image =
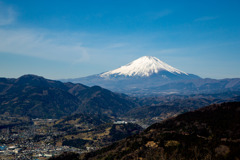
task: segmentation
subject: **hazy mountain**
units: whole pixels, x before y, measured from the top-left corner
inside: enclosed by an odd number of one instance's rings
[[[149,96],[150,95],[180,94],[189,94],[210,93],[230,91],[236,91],[240,89],[240,78],[230,79],[217,80],[213,79],[203,79],[196,75],[186,73],[167,64],[163,62],[155,57],[148,56],[144,56],[137,59],[128,64],[114,70],[95,75],[90,76],[81,78],[71,79],[66,79],[62,81],[68,82],[80,83],[91,86],[96,85],[109,89],[116,92],[124,93],[132,95],[137,95],[141,96],[145,95]]]
[[[75,113],[102,113],[114,115],[126,112],[137,105],[126,98],[127,96],[114,93],[108,90],[96,86],[92,87],[88,87],[82,84],[64,83],[57,81],[45,79],[45,78],[33,75],[25,75],[17,79],[0,78],[0,114],[9,113],[12,115],[18,115],[34,117],[39,118],[57,118]]]
[[[240,89],[240,78],[235,78],[229,79],[231,78],[218,80],[214,79],[210,79],[208,78],[206,79],[197,79],[182,81],[174,82],[166,84],[159,86],[152,87],[145,90],[145,94],[151,95],[152,94],[160,94],[164,93],[169,94],[167,93],[184,94],[200,94],[205,93],[210,94],[226,92],[231,91],[239,91]]]
[[[217,105],[212,105],[195,111],[182,114],[174,118],[172,118],[161,123],[157,123],[151,126],[141,133],[120,141],[100,150],[88,154],[82,155],[81,159],[110,159],[115,160],[126,159],[143,159],[162,160],[167,159],[171,160],[176,159],[185,159],[189,160],[196,159],[211,159],[215,160],[224,159],[240,159],[240,143],[239,139],[240,135],[240,102],[233,102],[231,103],[225,103]]]

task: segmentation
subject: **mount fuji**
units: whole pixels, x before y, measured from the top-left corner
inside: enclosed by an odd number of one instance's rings
[[[117,69],[100,74],[100,76],[106,78],[119,76],[132,77],[148,77],[154,75],[152,74],[157,74],[163,72],[163,71],[171,73],[175,75],[188,75],[188,74],[173,67],[156,58],[157,57],[148,56],[144,56],[134,61]]]
[[[154,88],[166,85],[170,83],[183,82],[198,79],[202,79],[198,76],[193,74],[186,73],[182,71],[171,66],[155,57],[149,56],[143,56],[129,63],[114,70],[86,77],[73,79],[66,79],[61,81],[67,82],[80,83],[90,86],[97,85],[106,88],[112,90],[112,91],[135,95],[140,94],[145,94],[152,93],[157,92],[156,91],[152,92]],[[157,91],[160,94],[165,94],[166,91],[167,94],[177,92],[174,90],[167,90],[169,91],[163,90],[165,91]]]

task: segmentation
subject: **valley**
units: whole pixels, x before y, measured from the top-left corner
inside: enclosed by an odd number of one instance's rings
[[[190,112],[211,104],[219,104],[225,102],[231,102],[240,101],[240,92],[236,91],[226,92],[211,94],[171,95],[134,97],[110,91],[98,86],[89,87],[78,83],[63,83],[59,81],[51,80],[35,75],[25,75],[15,79],[0,78],[0,94],[1,102],[0,113],[1,122],[0,124],[1,138],[0,142],[2,147],[0,157],[3,159],[31,159],[35,158],[42,159],[47,159],[53,156],[63,155],[68,156],[76,156],[100,149],[130,136],[142,134],[143,130],[155,124],[177,116],[183,113]],[[146,146],[156,146],[155,142],[150,141]],[[170,142],[175,143],[175,140]]]
[[[77,114],[72,116],[71,116],[60,119],[38,119],[40,118],[33,119],[27,123],[20,122],[20,120],[18,124],[8,122],[8,124],[0,125],[0,141],[1,145],[0,158],[3,159],[47,159],[55,155],[59,155],[65,152],[73,152],[81,154],[98,149],[104,146],[109,145],[113,142],[117,141],[128,136],[139,133],[143,129],[138,125],[130,123],[120,123],[106,116],[94,115]],[[8,117],[8,119],[15,119],[16,122],[16,117]],[[3,120],[6,115],[2,115],[1,117]],[[25,117],[18,117],[18,119],[22,119]]]

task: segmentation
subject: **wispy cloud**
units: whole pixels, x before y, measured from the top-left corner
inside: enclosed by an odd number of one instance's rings
[[[67,36],[62,33],[57,33],[53,36],[51,36],[55,33],[49,31],[45,31],[38,29],[6,29],[5,26],[11,25],[17,21],[17,13],[11,5],[7,5],[0,1],[0,27],[4,25],[4,28],[0,29],[0,52],[7,53],[23,55],[41,58],[51,60],[68,62],[73,63],[77,63],[88,60],[89,56],[87,50],[87,48],[82,46],[82,43],[77,40],[76,35],[74,41],[70,34]]]
[[[166,16],[172,13],[172,10],[166,9],[167,10],[163,10],[158,12],[151,12],[146,14],[146,16],[147,16],[151,19],[156,20]]]
[[[163,10],[163,11],[156,13],[154,18],[156,19],[161,18],[168,15],[172,13],[172,11],[170,10]]]
[[[7,6],[1,2],[0,3],[0,26],[3,26],[11,24],[15,21],[17,15],[13,8],[11,6]]]
[[[43,33],[43,31],[16,30],[12,30],[0,29],[0,52],[15,54],[25,55],[52,60],[68,62],[73,63],[77,63],[88,60],[89,56],[87,50],[87,48],[82,46],[83,45],[79,42],[65,43],[62,42],[63,36],[59,41],[57,37],[49,38],[49,33]]]
[[[219,18],[216,16],[203,16],[205,17],[201,17],[194,20],[195,22],[202,21],[206,21],[213,20]]]

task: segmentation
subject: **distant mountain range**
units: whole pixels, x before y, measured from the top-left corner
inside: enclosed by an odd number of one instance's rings
[[[82,113],[107,114],[113,116],[124,113],[133,108],[137,106],[137,104],[127,99],[127,95],[117,94],[110,91],[97,86],[90,87],[80,84],[67,83],[63,83],[59,81],[49,80],[39,76],[31,75],[24,75],[17,79],[0,78],[0,114],[4,114],[28,116],[34,118],[58,118],[75,113]]]
[[[196,109],[213,103],[217,103],[233,101],[239,101],[240,91],[235,92],[231,91],[213,94],[179,95],[156,96],[150,97],[130,97],[126,95],[112,92],[109,90],[97,86],[89,87],[78,83],[76,84],[68,82],[69,83],[63,83],[59,81],[51,80],[35,75],[25,75],[15,79],[0,78],[0,114],[27,116],[33,118],[59,118],[77,113],[92,114],[102,114],[115,117],[115,118],[120,117],[128,121],[138,121],[142,125],[147,126],[153,123],[178,114]]]
[[[216,80],[217,79],[203,79],[196,75],[186,73],[167,64],[155,57],[148,56],[144,56],[137,59],[128,64],[114,70],[95,75],[93,75],[81,78],[71,79],[65,79],[61,81],[66,82],[81,83],[90,86],[97,85],[115,92],[123,93],[131,95],[143,96],[144,95],[155,95],[178,94],[188,94],[211,93],[217,93],[229,91],[236,91],[240,89],[240,78]]]

